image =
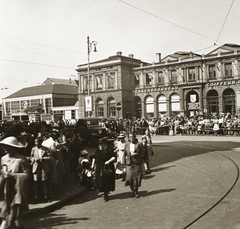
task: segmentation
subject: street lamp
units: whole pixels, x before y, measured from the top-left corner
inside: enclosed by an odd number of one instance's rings
[[[97,51],[96,47],[97,43],[96,41],[91,41],[89,40],[89,36],[87,37],[88,53],[88,70],[87,68],[88,72],[86,73],[88,73],[87,77],[88,91],[88,96],[90,96],[90,53],[92,50],[92,47],[94,47],[94,50],[93,51],[96,52],[97,52]]]
[[[90,52],[91,52],[93,47],[94,47],[93,51],[96,52],[97,52],[97,51],[96,47],[97,43],[96,41],[90,41],[89,39],[89,35],[87,38],[88,54],[88,58],[87,75],[87,79],[88,93],[86,98],[85,99],[86,108],[86,112],[88,112],[88,116],[90,117],[91,116],[90,113],[92,110],[92,101],[90,95]]]

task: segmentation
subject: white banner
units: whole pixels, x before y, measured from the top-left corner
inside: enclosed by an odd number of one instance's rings
[[[86,112],[91,111],[92,111],[92,97],[90,96],[86,96],[85,99],[85,105],[86,111],[85,109]]]

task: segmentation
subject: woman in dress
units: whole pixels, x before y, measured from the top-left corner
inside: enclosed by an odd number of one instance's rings
[[[98,148],[97,148],[93,157],[92,164],[92,168],[93,170],[95,163],[96,165],[95,173],[96,177],[96,186],[99,192],[103,192],[104,194],[104,200],[107,201],[109,200],[109,192],[115,190],[115,172],[114,163],[116,159],[113,147],[108,146],[108,141],[106,137],[99,139],[98,144]],[[109,173],[107,174],[104,173],[104,168],[108,169]]]
[[[116,143],[116,151],[115,149],[117,159],[116,168],[116,175],[122,177],[122,181],[126,181],[125,174],[126,176],[125,171],[123,164],[124,151],[125,145],[125,136],[123,134],[119,134],[121,135],[118,135],[117,139],[118,139]]]
[[[15,137],[11,136],[4,139],[0,142],[0,146],[6,154],[1,159],[1,169],[2,167],[1,176],[1,184],[4,188],[4,200],[2,204],[1,210],[1,214],[2,222],[0,228],[24,228],[22,219],[22,215],[24,210],[28,210],[28,180],[30,173],[28,160],[21,154],[21,151],[24,147]]]
[[[130,185],[131,190],[131,194],[130,197],[134,197],[139,198],[138,189],[141,185],[142,175],[142,166],[143,160],[142,160],[144,152],[142,152],[135,135],[130,133],[129,138],[129,142],[126,142],[124,150],[124,164],[126,167],[126,174],[127,172],[126,181],[126,185]]]
[[[147,154],[144,158],[144,163],[145,173],[147,174],[151,174],[150,164],[149,164],[152,159],[153,154],[152,141],[151,135],[149,129],[146,129],[145,134],[146,138],[147,150]]]

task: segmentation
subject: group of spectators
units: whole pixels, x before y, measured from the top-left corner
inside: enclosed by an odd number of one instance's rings
[[[204,134],[221,135],[219,136],[228,135],[233,135],[238,136],[240,133],[240,116],[229,113],[212,113],[209,115],[197,115],[189,117],[180,115],[174,116],[163,116],[159,118],[145,118],[121,119],[119,120],[115,119],[105,120],[104,128],[106,127],[111,132],[115,132],[118,134],[124,131],[128,137],[129,133],[134,133],[138,135],[143,135],[148,128],[152,136],[153,135],[189,135]]]
[[[22,210],[17,203],[15,198],[16,192],[11,193],[5,190],[11,186],[11,177],[17,180],[19,187],[17,193],[20,202],[24,199],[24,205],[27,209],[26,199],[30,199],[34,203],[41,201],[49,201],[57,196],[57,189],[63,184],[64,180],[71,171],[76,172],[80,165],[85,165],[85,178],[89,180],[89,173],[94,165],[94,158],[99,157],[96,153],[89,162],[87,152],[84,148],[84,143],[81,138],[81,133],[77,132],[73,125],[69,125],[63,119],[56,123],[52,122],[48,123],[44,122],[5,122],[0,125],[0,144],[1,170],[0,189],[5,193],[4,197],[7,201],[2,211],[3,216],[11,212],[10,217],[10,221],[18,216]],[[105,136],[99,136],[99,138],[107,137],[111,136],[113,149],[115,149],[106,160],[111,163],[116,162],[116,167],[114,167],[115,179],[119,174],[123,180],[128,182],[130,178],[126,175],[127,168],[129,173],[134,173],[138,178],[142,171],[140,161],[143,161],[143,170],[147,174],[151,173],[149,162],[149,157],[141,156],[141,160],[136,162],[138,167],[127,167],[128,162],[124,161],[127,157],[126,147],[133,136],[141,135],[141,143],[136,152],[142,155],[153,155],[151,135],[182,135],[189,134],[237,135],[237,137],[240,133],[240,117],[237,115],[215,113],[208,116],[198,115],[190,117],[181,116],[154,118],[112,119],[104,119],[99,124],[104,130]],[[130,181],[131,195],[138,197],[138,189],[139,182],[134,188]],[[24,195],[26,179],[28,176],[28,196]],[[114,190],[115,187],[104,191],[105,200],[108,200],[108,191]],[[134,155],[134,152],[129,152],[130,156]],[[101,151],[101,145],[98,141],[100,149]],[[90,188],[97,188],[91,185]],[[115,155],[113,160],[111,155]],[[10,181],[6,183],[6,178]],[[134,144],[138,143],[134,140]],[[128,150],[132,150],[131,146]]]

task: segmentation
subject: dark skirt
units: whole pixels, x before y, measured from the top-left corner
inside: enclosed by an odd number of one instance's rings
[[[126,181],[125,186],[130,185],[131,188],[134,184],[133,183],[133,179],[136,179],[139,188],[141,186],[142,176],[142,164],[133,164],[135,165],[130,165],[126,166]]]
[[[96,186],[100,193],[101,192],[107,192],[114,191],[115,189],[115,171],[116,170],[112,169],[112,173],[107,175],[102,174],[102,168],[97,168],[96,171]]]

